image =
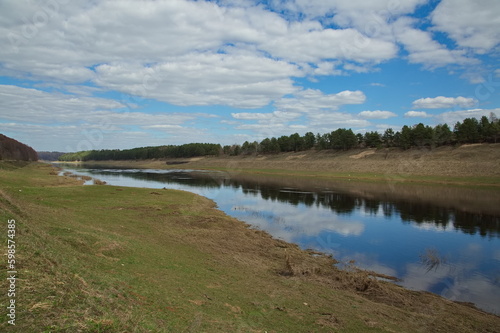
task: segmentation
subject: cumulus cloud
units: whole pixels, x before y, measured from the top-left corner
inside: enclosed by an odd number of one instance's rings
[[[106,64],[98,66],[96,70],[98,77],[95,82],[100,86],[138,96],[155,99],[177,105],[214,105],[219,104],[242,108],[256,108],[265,106],[273,100],[285,95],[298,91],[290,77],[301,75],[296,66],[281,61],[246,55],[236,55],[201,53],[194,53],[180,57],[176,57],[162,63],[151,66],[135,64]]]
[[[2,114],[2,118],[8,120],[42,124],[51,123],[72,123],[85,122],[97,124],[104,123],[115,125],[130,125],[138,126],[158,124],[179,124],[201,116],[210,118],[209,114],[178,113],[174,112],[157,114],[150,114],[123,110],[125,105],[114,100],[94,97],[80,97],[56,93],[52,93],[39,90],[7,85],[0,85],[0,110],[11,110]]]
[[[500,108],[496,108],[494,109],[472,109],[456,111],[452,111],[443,113],[436,116],[436,118],[439,122],[446,123],[453,125],[457,122],[462,121],[467,118],[474,118],[479,119],[483,116],[489,117],[492,114],[496,115],[500,115]]]
[[[418,117],[422,118],[433,117],[427,113],[428,112],[422,111],[409,111],[404,114],[405,117]]]
[[[231,116],[236,119],[245,120],[266,120],[272,118],[272,113],[231,113]]]
[[[278,109],[282,110],[298,112],[311,113],[323,110],[338,110],[340,106],[351,104],[361,104],[365,102],[366,98],[365,94],[361,91],[353,91],[347,90],[332,94],[325,94],[319,90],[311,89],[306,89],[294,94],[294,97],[288,98],[282,98],[275,103],[275,105]]]
[[[332,20],[339,26],[355,26],[369,28],[367,23],[370,22],[370,28],[373,29],[372,25],[376,24],[380,24],[390,17],[411,13],[415,10],[418,5],[424,4],[427,0],[400,0],[396,2],[391,0],[373,0],[368,2],[363,0],[331,0],[319,1],[297,0],[285,1],[275,0],[270,2],[279,9],[291,12],[301,13],[311,18],[315,18],[327,16],[333,16]]]
[[[224,6],[224,2],[218,4],[214,2],[177,0],[161,1],[143,1],[139,7],[135,1],[102,1],[90,3],[68,2],[51,9],[26,6],[21,2],[3,2],[0,6],[0,11],[15,14],[4,18],[0,25],[0,33],[4,47],[0,51],[0,59],[4,65],[4,70],[18,76],[74,83],[89,81],[105,84],[110,80],[123,79],[122,73],[118,70],[104,73],[92,70],[104,64],[113,67],[134,68],[153,64],[160,68],[167,66],[184,68],[187,54],[210,54],[215,57],[222,52],[239,55],[246,52],[247,60],[251,63],[268,62],[274,67],[281,67],[281,63],[270,60],[279,58],[288,62],[311,62],[317,65],[316,75],[330,74],[333,69],[328,63],[338,59],[361,62],[378,62],[393,58],[397,53],[397,48],[392,42],[367,36],[355,29],[325,29],[319,22],[308,20],[290,23],[278,14],[247,2],[232,2],[232,6]],[[200,85],[215,73],[201,70],[199,74],[202,78]],[[29,21],[38,14],[48,18],[35,24]],[[231,67],[233,77],[240,77],[240,67]],[[241,66],[241,81],[247,78],[245,66]],[[22,21],[22,17],[29,17],[28,24]],[[296,73],[288,73],[288,77],[292,76]],[[116,72],[117,77],[109,77]],[[34,33],[26,34],[31,29]]]
[[[336,128],[359,128],[371,126],[369,120],[361,119],[351,114],[342,112],[320,112],[318,113],[314,113],[309,115],[310,125],[318,129],[319,133],[320,132],[326,133]]]
[[[458,97],[449,97],[440,96],[433,98],[423,98],[413,101],[413,107],[416,108],[434,109],[445,108],[460,107],[465,108],[473,106],[478,102],[473,98],[468,98],[460,96]]]
[[[444,32],[455,41],[459,46],[473,49],[478,53],[484,53],[498,46],[500,42],[500,3],[496,0],[478,0],[474,1],[464,0],[442,0],[438,5],[431,15],[431,20],[434,25],[436,30]]]
[[[108,112],[108,110],[124,109],[125,105],[117,101],[103,98],[67,95],[59,93],[49,93],[41,90],[25,88],[11,85],[0,85],[0,109],[2,113],[2,119],[16,121],[29,121],[35,123],[48,123],[52,122],[65,123],[81,120],[90,117],[100,117]]]
[[[0,132],[9,136],[14,137],[20,141],[27,144],[40,151],[64,151],[68,152],[75,151],[107,148],[128,149],[132,147],[136,147],[138,142],[148,142],[149,145],[162,145],[169,144],[175,141],[182,142],[178,136],[186,135],[182,129],[169,132],[171,136],[167,139],[158,136],[146,131],[129,129],[125,126],[116,126],[105,124],[94,124],[86,123],[57,125],[49,124],[33,124],[18,122],[12,122],[10,123],[0,123]],[[201,130],[194,131],[190,128],[191,136],[200,141],[208,141],[213,139],[207,131]]]
[[[367,119],[387,119],[392,117],[396,117],[398,116],[394,113],[389,111],[383,111],[378,110],[374,111],[363,111],[358,114],[361,117]]]
[[[262,44],[262,48],[276,56],[296,62],[318,62],[324,59],[333,59],[350,60],[362,63],[367,62],[374,62],[376,63],[393,58],[397,55],[397,47],[391,42],[367,37],[354,29],[323,29],[319,25],[313,30],[293,29],[287,34],[277,38],[268,40]]]
[[[479,53],[495,50],[498,37],[496,15],[482,11],[490,2],[483,0],[468,13],[450,14],[456,11],[447,0],[442,0],[430,18],[434,27],[422,28],[417,19],[408,17],[427,0],[375,0],[368,2],[362,0],[290,1],[273,0],[264,4],[251,0],[196,1],[182,0],[142,1],[140,6],[133,0],[71,1],[56,0],[27,5],[24,1],[0,1],[0,12],[11,14],[0,16],[0,75],[19,79],[35,89],[22,88],[10,95],[6,88],[2,88],[2,121],[19,124],[49,124],[54,120],[64,130],[73,125],[76,119],[86,126],[93,126],[106,119],[112,119],[114,125],[134,135],[134,131],[141,130],[185,135],[188,122],[203,117],[207,123],[210,115],[179,113],[149,114],[140,109],[151,100],[167,103],[166,109],[176,106],[225,106],[241,109],[270,108],[264,112],[245,112],[235,111],[218,121],[218,125],[254,131],[273,128],[286,134],[290,131],[301,130],[330,131],[334,127],[370,127],[369,119],[387,119],[394,116],[390,111],[366,111],[353,115],[344,110],[344,105],[358,105],[366,102],[366,96],[360,90],[347,90],[337,93],[325,93],[319,90],[302,88],[301,77],[317,83],[319,76],[345,75],[377,71],[379,64],[401,56],[403,46],[409,61],[431,69],[452,64],[467,65],[475,62],[469,48]],[[434,31],[444,32],[458,43],[456,48],[436,42]],[[468,102],[436,102],[432,104],[472,107]],[[98,97],[109,92],[121,94],[122,98],[114,100]],[[452,16],[464,18],[459,22],[449,21]],[[424,109],[433,107],[423,101]],[[498,6],[490,7],[492,13]]]
[[[301,115],[300,113],[292,112],[275,111],[271,113],[231,113],[231,116],[236,119],[243,120],[253,120],[266,121],[270,120],[274,118],[274,120],[280,119],[285,120],[291,120],[300,117]]]
[[[466,56],[465,50],[449,50],[445,45],[441,44],[434,40],[430,32],[421,30],[414,27],[417,21],[408,17],[404,17],[397,20],[393,25],[395,36],[397,41],[403,44],[408,53],[408,58],[411,63],[421,64],[428,68],[435,68],[445,66],[451,64],[465,64],[476,63],[477,61]]]
[[[146,139],[151,143],[166,144],[165,140],[161,140],[152,134],[139,131],[137,129],[159,131],[170,138],[169,143],[176,141],[182,142],[187,135],[191,137],[198,135],[206,142],[208,134],[202,129],[194,130],[185,123],[196,119],[213,117],[209,114],[199,113],[182,113],[176,112],[151,114],[135,111],[127,111],[124,104],[113,100],[103,98],[69,95],[7,85],[0,85],[0,112],[3,122],[0,127],[6,133],[10,133],[15,130],[18,134],[17,138],[39,150],[50,149],[58,149],[64,151],[77,150],[79,143],[92,141],[90,147],[87,143],[83,149],[100,149],[102,144],[114,147],[128,147],[135,146],[138,142],[130,138]],[[53,137],[64,138],[64,145],[59,138],[55,144]],[[51,139],[53,147],[43,146]],[[119,140],[115,133],[120,133]]]
[[[297,92],[291,97],[283,98],[275,102],[275,107],[279,110],[269,113],[255,113],[244,112],[231,114],[232,118],[241,121],[255,121],[258,123],[245,123],[237,125],[235,129],[242,130],[251,130],[257,132],[258,136],[265,137],[284,135],[288,135],[293,132],[300,131],[307,131],[330,132],[332,128],[345,127],[364,127],[370,125],[368,118],[394,116],[394,114],[380,111],[382,113],[365,114],[366,118],[344,112],[337,112],[342,106],[352,104],[361,104],[365,102],[366,97],[362,91],[350,91],[348,90],[333,94],[325,94],[318,90],[308,89]],[[300,120],[300,123],[295,123]]]

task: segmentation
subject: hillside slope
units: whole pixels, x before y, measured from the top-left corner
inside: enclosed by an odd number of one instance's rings
[[[445,146],[434,149],[418,149],[402,150],[397,148],[381,149],[358,149],[346,151],[312,151],[271,155],[236,157],[191,159],[188,167],[201,166],[228,167],[248,169],[275,169],[301,171],[347,173],[368,173],[385,174],[389,177],[409,175],[466,177],[485,176],[500,176],[500,170],[497,165],[500,160],[500,144],[479,144],[475,145],[465,145],[458,147]]]
[[[272,154],[229,156],[225,155],[187,158],[147,160],[111,161],[86,161],[84,165],[98,165],[116,167],[149,168],[162,169],[173,168],[202,169],[215,169],[227,171],[231,173],[249,172],[254,173],[285,174],[296,176],[318,176],[331,178],[370,179],[393,181],[453,182],[484,183],[487,177],[487,183],[497,183],[500,178],[500,169],[498,165],[500,158],[500,144],[472,144],[454,147],[447,146],[431,149],[415,149],[403,150],[398,148],[337,150],[311,150],[303,152]]]
[[[34,149],[16,140],[6,136],[0,133],[0,160],[11,160],[34,161],[38,161],[38,155]]]

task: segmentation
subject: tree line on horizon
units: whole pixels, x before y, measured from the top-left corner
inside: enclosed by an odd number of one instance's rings
[[[246,141],[241,145],[237,144],[221,146],[220,144],[200,143],[193,143],[175,146],[176,145],[134,148],[123,150],[95,150],[64,154],[58,158],[62,161],[115,160],[123,160],[169,158],[184,158],[200,156],[213,156],[226,155],[230,156],[259,154],[275,154],[283,152],[296,152],[314,149],[319,150],[347,150],[357,148],[387,148],[394,147],[404,149],[409,149],[413,147],[437,147],[447,145],[482,143],[496,143],[500,138],[500,122],[493,112],[488,119],[485,115],[479,120],[475,118],[466,118],[461,122],[457,122],[452,129],[446,124],[440,124],[434,127],[429,126],[422,123],[412,126],[404,125],[400,131],[395,131],[391,128],[386,129],[382,134],[376,131],[355,134],[352,129],[340,128],[332,132],[323,134],[308,132],[302,136],[297,133],[287,136],[266,138],[259,142],[252,142]]]
[[[175,145],[143,147],[123,150],[115,149],[82,151],[73,153],[67,153],[59,157],[59,161],[84,161],[93,160],[97,161],[106,160],[139,160],[146,159],[169,158],[182,158],[202,156],[213,155],[219,155],[221,150],[221,144],[201,143],[191,143],[177,146]]]
[[[404,125],[400,131],[395,131],[390,127],[382,134],[376,131],[355,134],[352,129],[340,128],[329,133],[314,135],[311,131],[302,136],[297,133],[287,136],[266,138],[260,142],[245,142],[241,145],[223,146],[223,153],[227,155],[234,155],[264,153],[273,153],[303,151],[312,149],[323,150],[331,149],[336,150],[347,150],[355,148],[382,148],[397,147],[405,150],[414,147],[435,147],[449,145],[489,142],[496,143],[500,138],[500,122],[493,112],[488,119],[485,115],[479,120],[475,118],[467,118],[462,122],[457,122],[452,130],[448,124],[440,124],[434,127],[429,126],[422,123],[412,126]]]

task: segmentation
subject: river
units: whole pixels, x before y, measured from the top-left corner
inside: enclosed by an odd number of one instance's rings
[[[107,169],[96,168],[91,169],[63,166],[65,171],[97,178],[112,185],[186,190],[206,197],[215,201],[219,209],[230,215],[268,232],[276,238],[297,244],[304,249],[311,249],[332,254],[344,267],[354,266],[399,278],[399,284],[409,289],[430,291],[452,300],[474,303],[478,308],[500,315],[500,191],[438,186],[408,185],[393,183],[375,183],[337,182],[314,179],[303,180],[294,178],[249,175],[197,170]]]

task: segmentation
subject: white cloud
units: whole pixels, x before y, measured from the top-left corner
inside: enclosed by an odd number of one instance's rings
[[[409,111],[404,114],[405,117],[418,117],[422,118],[433,117],[427,113],[428,112],[422,111]]]
[[[323,94],[320,90],[307,89],[295,93],[292,97],[282,98],[276,101],[274,105],[278,110],[270,113],[252,113],[244,112],[231,114],[232,118],[242,121],[257,121],[257,123],[243,124],[239,124],[235,128],[239,130],[250,130],[256,132],[257,137],[261,138],[284,135],[289,135],[294,132],[299,131],[330,132],[332,128],[345,127],[363,127],[371,125],[368,121],[358,116],[343,112],[336,111],[344,105],[355,104],[361,104],[365,102],[366,97],[362,91],[350,91],[348,90],[333,94]],[[293,123],[302,117],[300,124]]]
[[[7,85],[0,85],[0,114],[2,119],[16,121],[42,124],[53,123],[79,123],[121,125],[139,126],[157,124],[180,124],[186,121],[194,119],[200,116],[209,118],[208,114],[169,113],[149,114],[138,112],[123,112],[125,105],[114,100],[92,97],[81,97],[56,93],[51,93],[39,90]]]
[[[357,73],[364,73],[375,72],[379,70],[370,65],[359,65],[351,63],[347,63],[342,67],[347,71],[351,71]]]
[[[271,113],[231,113],[231,116],[236,119],[245,120],[267,120],[271,118],[272,118],[273,114]]]
[[[1,4],[0,11],[11,13],[19,19],[0,22],[0,36],[4,36],[0,50],[1,72],[18,77],[68,83],[78,83],[92,81],[105,88],[180,105],[197,105],[220,104],[241,107],[259,107],[267,104],[273,99],[295,91],[291,77],[304,75],[295,65],[267,57],[257,51],[262,43],[277,36],[286,36],[288,32],[288,23],[276,14],[257,6],[242,9],[237,7],[225,8],[212,2],[198,1],[171,0],[167,1],[143,1],[139,7],[135,1],[103,1],[91,3],[73,2],[60,4],[48,22],[34,26],[37,32],[28,38],[22,32],[31,26],[23,24],[22,17],[30,18],[41,9],[18,3]],[[17,36],[14,43],[7,36]],[[230,54],[219,54],[223,50]]]
[[[388,43],[386,47],[392,46],[393,52],[397,52],[396,43],[402,44],[408,53],[408,60],[412,63],[422,64],[425,68],[432,69],[453,64],[466,65],[479,62],[475,59],[468,57],[466,51],[461,49],[449,49],[446,45],[438,43],[431,32],[420,29],[419,25],[420,21],[406,16],[414,12],[418,6],[426,4],[428,0],[374,0],[369,2],[362,0],[334,0],[320,1],[294,0],[292,1],[274,1],[273,4],[278,8],[292,13],[296,13],[299,18],[302,14],[312,19],[320,19],[324,21],[333,23],[344,29],[353,29],[361,34],[362,38],[355,38],[348,42],[349,47],[345,48],[352,52],[352,60],[356,58],[357,52],[368,52],[377,51],[379,57],[378,62],[392,58],[388,53],[384,55],[377,49],[384,45],[382,41]],[[484,27],[484,31],[488,30],[489,34],[497,34],[496,23]],[[367,72],[369,68],[353,64],[351,69],[360,72]],[[453,4],[455,11],[460,11],[461,7]],[[375,53],[372,62],[377,62]],[[451,19],[455,19],[453,15],[449,15]],[[356,62],[363,62],[358,58]],[[351,56],[349,52],[344,53]]]
[[[306,89],[294,94],[294,97],[290,98],[283,98],[275,102],[275,106],[279,109],[288,111],[310,113],[317,112],[323,110],[338,110],[340,106],[351,104],[361,104],[365,102],[366,98],[365,94],[361,91],[352,91],[348,90],[333,94],[323,94],[320,90]]]
[[[274,1],[281,5],[277,7],[293,12],[303,14],[311,18],[320,18],[328,21],[327,17],[331,17],[331,22],[345,29],[354,28],[367,38],[363,41],[358,39],[350,42],[354,49],[363,49],[368,52],[372,52],[373,41],[385,41],[392,44],[401,43],[409,53],[408,60],[413,63],[423,64],[427,68],[433,68],[445,66],[451,64],[470,64],[478,61],[468,57],[465,51],[460,49],[450,50],[446,46],[435,41],[431,32],[417,29],[418,21],[410,18],[406,15],[414,12],[418,6],[426,4],[427,0],[402,0],[398,1],[384,0],[365,1],[361,0],[335,0],[319,1],[295,0],[286,2]],[[457,6],[453,1],[443,1],[433,14],[434,22],[441,31],[449,31],[455,29],[455,26],[472,29],[478,28],[473,37],[478,37],[477,41],[486,39],[490,41],[498,39],[490,36],[498,36],[500,30],[498,26],[498,3],[494,6],[488,6],[487,2],[491,3],[497,0],[483,0],[481,4],[472,10],[464,13],[461,6]],[[494,8],[490,13],[485,13],[484,8]],[[472,7],[476,5],[469,1],[462,0]],[[456,20],[456,17],[464,16],[464,20]],[[478,24],[480,18],[488,19]],[[453,15],[456,11],[460,15]],[[475,13],[480,13],[474,18]]]
[[[271,113],[231,113],[231,116],[236,119],[243,120],[251,120],[268,121],[273,119],[275,120],[279,119],[286,120],[291,120],[300,117],[301,115],[300,113],[279,111],[275,111]]]
[[[49,93],[35,89],[31,89],[10,85],[0,85],[0,114],[3,119],[17,121],[28,121],[36,123],[64,123],[82,120],[89,117],[100,117],[108,112],[106,110],[124,109],[125,105],[117,101],[108,99],[92,97],[76,97],[73,95],[67,95],[59,93]]]
[[[479,119],[483,116],[489,117],[491,113],[496,114],[498,117],[500,114],[500,108],[493,109],[472,109],[446,112],[436,116],[437,120],[442,123],[447,123],[453,126],[457,122],[462,122],[466,118],[474,118]]]
[[[168,139],[157,137],[148,132],[127,130],[126,128],[113,126],[109,127],[96,124],[84,124],[52,125],[27,124],[18,122],[19,123],[0,123],[0,132],[29,145],[39,151],[71,151],[95,149],[110,148],[129,149],[127,148],[136,147],[138,142],[147,142],[151,145],[162,145],[172,143],[172,138]],[[207,133],[203,131],[197,131],[200,140],[206,138]]]
[[[328,0],[320,1],[298,0],[285,1],[275,0],[271,2],[275,7],[289,11],[302,13],[312,18],[322,17],[333,14],[333,19],[335,23],[341,26],[353,25],[366,27],[367,23],[371,21],[377,22],[382,18],[386,19],[392,16],[398,16],[403,14],[412,13],[418,5],[424,4],[427,0],[401,0],[397,1],[389,0],[373,0],[369,1],[361,0]]]
[[[300,76],[301,74],[296,67],[286,62],[246,55],[204,54],[196,53],[174,58],[169,61],[151,66],[123,64],[101,65],[95,69],[98,76],[96,83],[107,88],[143,97],[155,99],[177,105],[213,105],[219,104],[242,108],[256,108],[265,106],[273,100],[286,94],[290,94],[296,91],[290,76]]]
[[[434,109],[445,108],[460,107],[465,108],[473,106],[478,102],[473,98],[468,98],[460,96],[458,97],[449,97],[440,96],[433,98],[423,98],[413,101],[413,107],[416,108]]]
[[[166,76],[178,77],[186,72],[186,79],[201,89],[212,90],[206,94],[187,90],[189,83],[164,80],[175,93],[166,92],[167,100],[185,106],[192,97],[194,105],[214,104],[240,105],[234,101],[218,94],[237,84],[240,95],[250,94],[248,108],[265,103],[269,97],[259,98],[258,102],[252,101],[257,91],[279,91],[282,95],[290,93],[290,77],[304,75],[307,71],[307,62],[313,62],[313,75],[341,74],[335,67],[336,59],[376,63],[395,57],[398,50],[391,41],[368,37],[355,29],[325,29],[319,22],[306,20],[291,23],[279,15],[260,6],[232,2],[233,6],[225,7],[212,2],[176,0],[162,1],[143,1],[139,7],[135,1],[125,1],[74,2],[62,3],[50,11],[47,21],[32,26],[22,21],[23,16],[31,19],[37,13],[47,14],[43,8],[30,7],[21,2],[0,4],[0,11],[14,14],[0,22],[0,33],[4,47],[0,51],[0,59],[3,65],[2,72],[15,76],[69,83],[92,81],[111,89],[121,89],[115,82],[123,79],[138,88],[146,70],[153,68]],[[249,71],[255,70],[255,64],[262,64],[264,69],[255,71],[256,76],[250,76]],[[286,62],[303,62],[302,72],[295,66]],[[201,67],[199,72],[192,72],[199,61]],[[131,87],[124,84],[123,91],[128,93]],[[160,94],[152,92],[152,98],[159,98]],[[28,29],[33,29],[33,34],[25,34]],[[262,77],[267,69],[270,75]],[[231,79],[225,87],[221,84]],[[226,71],[217,72],[218,67]],[[233,66],[236,60],[240,66]],[[280,57],[284,62],[276,61]],[[220,55],[221,51],[229,54]]]
[[[304,71],[306,73],[314,76],[341,75],[343,74],[343,71],[335,67],[341,63],[337,61],[322,61],[322,62],[315,63],[316,67],[312,67],[308,64],[302,64],[302,68]]]
[[[367,119],[387,119],[392,117],[396,117],[398,116],[394,113],[389,111],[383,111],[378,110],[374,111],[363,111],[358,114],[361,117]]]
[[[303,115],[297,112],[281,111],[275,111],[271,113],[231,113],[232,117],[239,120],[248,121],[257,121],[257,123],[243,124],[236,124],[235,129],[240,130],[249,130],[255,133],[251,140],[260,140],[266,137],[269,137],[285,135],[290,135],[292,132],[301,131],[308,127],[301,125],[293,124],[289,123],[299,118]]]
[[[370,126],[370,122],[366,120],[358,118],[349,113],[335,112],[325,112],[321,113],[314,113],[309,115],[310,121],[310,125],[318,128],[320,132],[325,133],[330,131],[333,129],[342,127],[345,128],[355,128],[366,127]]]
[[[366,113],[362,116],[336,111],[344,105],[355,104],[361,104],[365,102],[366,97],[362,91],[350,91],[348,90],[333,94],[323,94],[320,90],[307,89],[298,92],[292,97],[283,98],[275,102],[275,107],[280,111],[275,111],[271,113],[232,113],[232,118],[245,121],[257,121],[257,123],[247,124],[241,124],[235,127],[239,130],[250,130],[256,132],[259,137],[269,137],[283,135],[287,135],[297,131],[329,132],[333,129],[341,127],[352,128],[365,127],[371,124],[364,118],[384,117],[395,116],[395,114],[389,112],[379,111],[372,113]],[[297,120],[302,117],[300,124],[290,122]]]
[[[500,42],[500,2],[496,0],[477,0],[473,1],[467,0],[442,0],[431,15],[432,22],[435,26],[435,29],[446,33],[462,47],[472,48],[478,53],[484,53],[498,46]]]
[[[369,62],[379,63],[379,62],[393,58],[397,55],[397,47],[391,42],[367,37],[354,29],[322,29],[319,24],[311,30],[309,27],[303,27],[303,24],[297,23],[298,27],[292,26],[289,33],[266,41],[261,45],[263,49],[276,56],[296,62],[320,62],[325,59],[333,59],[350,60],[362,63]]]
[[[478,52],[496,49],[492,45],[498,38],[497,21],[481,22],[472,16],[484,19],[491,15],[480,10],[488,2],[482,1],[473,14],[462,13],[465,23],[449,21],[445,10],[451,2],[443,0],[431,17],[434,28],[421,29],[421,21],[407,17],[427,0],[378,0],[272,1],[266,5],[250,0],[195,1],[181,0],[142,1],[140,6],[133,0],[71,1],[56,0],[29,4],[22,1],[0,1],[0,12],[10,14],[0,16],[0,75],[33,82],[35,89],[19,88],[10,96],[6,88],[1,88],[0,112],[2,121],[20,124],[43,124],[95,126],[109,119],[117,127],[130,133],[138,130],[153,131],[157,136],[149,136],[152,142],[165,133],[185,134],[200,116],[205,124],[210,122],[209,115],[180,113],[148,114],[141,109],[153,100],[179,106],[226,106],[242,109],[274,108],[275,112],[243,112],[232,110],[232,118],[220,119],[217,125],[238,129],[246,128],[261,133],[273,128],[286,134],[297,130],[330,131],[336,127],[371,127],[369,119],[386,119],[394,115],[387,111],[369,111],[352,115],[342,106],[364,104],[367,98],[362,91],[349,90],[331,94],[312,89],[304,89],[298,78],[304,77],[314,82],[321,76],[337,75],[341,81],[349,74],[379,71],[378,64],[400,56],[402,44],[408,53],[408,61],[432,68],[454,64],[465,65],[473,63],[469,46]],[[435,30],[447,33],[461,48],[451,49],[433,39]],[[115,91],[123,96],[113,100],[95,96]],[[453,106],[470,107],[468,103],[452,103]],[[473,32],[462,30],[466,25],[472,28]]]
[[[408,17],[404,17],[397,20],[393,25],[395,36],[397,41],[403,44],[408,53],[408,58],[411,63],[423,64],[427,68],[435,68],[445,66],[451,64],[465,64],[476,63],[476,60],[467,57],[465,50],[449,50],[446,46],[435,41],[430,32],[420,30],[413,27],[417,21]]]
[[[58,150],[67,151],[85,149],[102,149],[102,146],[128,148],[136,146],[139,139],[146,140],[149,144],[184,143],[186,135],[195,140],[196,136],[205,143],[210,139],[215,142],[216,138],[209,138],[205,130],[199,128],[195,130],[185,124],[190,121],[201,118],[211,118],[210,114],[196,113],[186,113],[170,112],[151,114],[134,111],[126,112],[122,103],[112,100],[101,98],[51,93],[39,90],[7,85],[0,85],[0,117],[3,122],[0,127],[7,133],[18,133],[17,139],[30,145],[39,150]],[[130,128],[138,128],[144,130],[152,130],[161,132],[164,139],[168,135],[168,142],[150,133],[143,132],[140,136]],[[52,147],[48,146],[48,141],[52,142]]]

